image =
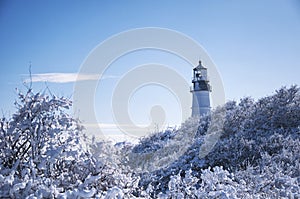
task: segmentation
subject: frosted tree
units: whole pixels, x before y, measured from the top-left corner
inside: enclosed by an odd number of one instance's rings
[[[89,152],[86,151],[82,139],[82,131],[83,127],[80,125],[79,121],[74,119],[66,113],[65,109],[69,109],[71,105],[71,101],[65,98],[53,96],[52,97],[39,93],[34,94],[30,88],[24,95],[20,91],[18,95],[19,100],[16,103],[17,111],[10,120],[2,119],[0,123],[0,144],[1,174],[5,176],[11,176],[12,180],[11,185],[23,180],[30,179],[31,185],[37,178],[48,178],[55,181],[58,186],[62,186],[66,188],[71,187],[79,180],[84,180],[87,176],[96,172],[95,161]],[[25,184],[30,182],[28,180]]]

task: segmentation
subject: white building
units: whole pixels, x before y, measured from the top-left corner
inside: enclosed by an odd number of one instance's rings
[[[199,65],[193,69],[193,79],[192,81],[193,85],[191,89],[192,95],[193,93],[192,113],[192,117],[205,115],[206,114],[210,111],[211,107],[210,106],[210,96],[211,88],[207,75],[207,68],[204,67],[201,63],[201,61],[199,61]]]

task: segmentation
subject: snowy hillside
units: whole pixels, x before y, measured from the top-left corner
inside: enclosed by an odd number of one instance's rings
[[[237,102],[231,101],[213,111],[210,115],[200,118],[189,118],[180,128],[156,133],[144,138],[136,145],[125,143],[114,144],[107,142],[98,142],[87,139],[83,134],[83,128],[78,121],[74,119],[65,112],[71,105],[70,100],[34,93],[30,90],[25,94],[19,94],[19,100],[16,104],[18,110],[10,119],[2,118],[0,124],[0,197],[9,198],[186,198],[300,198],[300,89],[294,85],[291,88],[280,88],[274,95],[255,101],[250,98],[244,98]]]

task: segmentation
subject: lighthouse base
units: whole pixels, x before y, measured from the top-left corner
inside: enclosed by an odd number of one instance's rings
[[[210,104],[210,95],[209,91],[192,91],[193,95],[192,113],[192,117],[197,117],[205,115],[209,113],[211,109]]]

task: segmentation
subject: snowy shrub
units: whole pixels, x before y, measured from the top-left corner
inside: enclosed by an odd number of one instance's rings
[[[214,110],[210,114],[200,118],[191,118],[186,121],[178,128],[155,133],[141,139],[137,145],[124,142],[116,144],[104,141],[90,141],[84,136],[83,129],[78,120],[72,118],[67,111],[71,105],[71,101],[62,97],[49,96],[39,93],[35,94],[29,89],[25,94],[19,93],[19,99],[16,103],[17,111],[10,119],[0,118],[0,198],[7,198],[186,198],[300,198],[300,92],[298,87],[293,86],[289,88],[282,87],[274,95],[262,98],[256,101],[249,97],[243,98],[239,102],[229,101],[225,105]]]
[[[181,176],[181,172],[176,175],[174,175],[170,177],[170,181],[168,183],[168,191],[165,192],[167,193],[160,193],[156,196],[155,194],[154,197],[163,198],[197,198],[197,190],[195,186],[198,181],[199,180],[195,177],[193,177],[191,173],[192,173],[191,170],[188,170],[183,173],[185,173],[184,177]]]
[[[288,89],[284,88],[277,91],[275,95],[263,98],[255,102],[249,98],[242,99],[238,105],[232,102],[226,103],[227,112],[224,127],[224,133],[213,151],[207,156],[207,160],[210,166],[223,166],[229,169],[234,170],[245,169],[247,165],[257,165],[261,159],[261,152],[267,152],[271,154],[276,153],[282,148],[282,142],[278,142],[273,135],[276,134],[281,134],[284,138],[290,134],[295,135],[295,131],[300,125],[300,114],[299,110],[300,104],[300,96],[299,89],[294,86]]]
[[[276,153],[271,153],[265,152],[260,155],[262,156],[261,160],[257,166],[248,166],[246,170],[241,170],[236,172],[236,177],[243,180],[247,185],[251,191],[251,194],[255,194],[259,195],[263,198],[267,197],[272,198],[300,198],[300,154],[300,144],[299,146],[300,139],[298,130],[298,138],[295,138],[294,135],[289,135],[286,137],[284,137],[280,134],[274,134],[271,139],[275,146],[280,144],[280,149],[278,149]]]
[[[171,176],[168,185],[168,189],[165,193],[161,193],[153,197],[164,198],[220,198],[224,199],[231,198],[250,198],[255,195],[250,195],[249,191],[245,183],[240,184],[234,179],[234,175],[225,170],[221,167],[214,167],[213,169],[209,168],[201,171],[201,178],[199,179],[193,176],[191,170],[185,171],[185,175],[184,178],[179,174]]]
[[[239,183],[235,181],[234,174],[230,173],[226,170],[225,170],[221,167],[215,167],[211,170],[210,168],[203,170],[202,169],[201,179],[201,183],[199,189],[197,190],[197,194],[198,198],[225,198],[223,199],[232,198],[237,198],[235,199],[242,198],[250,198],[249,190],[247,188],[244,183]],[[254,195],[251,196],[254,197]]]
[[[156,195],[160,192],[165,194],[170,192],[168,185],[173,175],[181,170],[192,170],[193,175],[199,179],[197,187],[204,181],[202,174],[205,169],[221,167],[229,171],[233,174],[239,172],[248,171],[248,168],[261,168],[261,170],[256,169],[255,172],[261,172],[273,168],[273,173],[268,175],[264,180],[269,181],[279,172],[284,174],[286,178],[300,179],[299,166],[299,142],[300,114],[299,110],[300,106],[300,97],[299,88],[293,86],[290,88],[281,87],[274,95],[266,97],[256,101],[249,97],[241,99],[239,103],[232,101],[226,103],[225,106],[213,111],[212,114],[225,108],[226,112],[221,137],[209,153],[201,159],[202,147],[211,124],[217,124],[212,121],[213,117],[202,117],[198,126],[198,130],[189,146],[188,150],[175,161],[166,167],[149,173],[145,173],[141,175],[140,185],[146,187],[151,182],[153,186],[153,191]],[[276,197],[284,197],[283,193],[275,195],[270,191],[269,195],[260,190],[252,192],[253,187],[247,185],[237,188],[240,184],[235,182],[245,182],[257,185],[259,181],[255,181],[258,175],[250,174],[254,178],[250,180],[243,180],[246,176],[246,172],[244,177],[232,179],[231,185],[240,191],[236,193],[236,197],[241,196],[241,192],[245,191],[245,194],[250,197],[249,195],[262,197],[267,196],[271,198]],[[142,140],[141,146],[151,146],[151,141],[160,142],[161,139],[164,143],[172,143],[172,140],[181,129],[178,129],[172,137],[168,137],[169,140],[157,138],[164,133],[155,134],[155,139],[152,137]],[[268,165],[262,166],[265,161],[265,153],[272,157]],[[300,188],[297,184],[291,190],[299,189],[292,196],[298,196]],[[188,125],[195,125],[191,123],[184,123],[187,125],[182,127],[189,130]],[[286,190],[290,190],[285,186],[281,191]],[[273,189],[273,185],[264,190]],[[220,125],[212,128],[220,129]],[[192,135],[190,131],[185,137]],[[198,194],[202,193],[200,188]],[[274,167],[275,161],[277,166]]]
[[[79,198],[102,197],[110,198],[115,197],[122,198],[124,197],[131,198],[136,191],[139,178],[124,165],[120,163],[123,157],[122,153],[127,153],[130,147],[124,150],[125,147],[119,148],[114,146],[109,143],[99,142],[88,143],[83,133],[83,129],[78,120],[72,118],[66,111],[71,105],[71,101],[67,99],[44,95],[39,93],[35,94],[29,89],[26,94],[18,93],[19,100],[16,104],[17,108],[17,112],[9,119],[1,118],[0,124],[0,197],[23,198],[27,197],[50,198]]]
[[[29,89],[26,94],[18,93],[19,101],[15,103],[17,107],[17,111],[10,120],[2,119],[0,125],[0,147],[1,170],[2,180],[0,183],[2,196],[8,195],[12,196],[19,197],[32,193],[36,190],[35,194],[45,197],[50,196],[55,191],[55,187],[62,187],[65,189],[72,189],[79,181],[83,181],[90,175],[96,172],[95,161],[91,155],[84,149],[85,147],[82,141],[82,127],[79,122],[68,115],[64,110],[71,106],[71,101],[64,98],[59,98],[54,96],[50,97],[39,93],[35,94]]]
[[[90,146],[91,152],[98,161],[102,165],[100,177],[93,181],[98,191],[102,192],[102,195],[108,198],[115,198],[111,196],[115,196],[116,199],[122,196],[126,198],[131,198],[135,196],[139,188],[138,183],[140,178],[139,175],[135,174],[126,163],[126,155],[132,150],[132,145],[128,143],[119,143],[114,145],[113,143],[101,141],[102,142],[93,141]]]

